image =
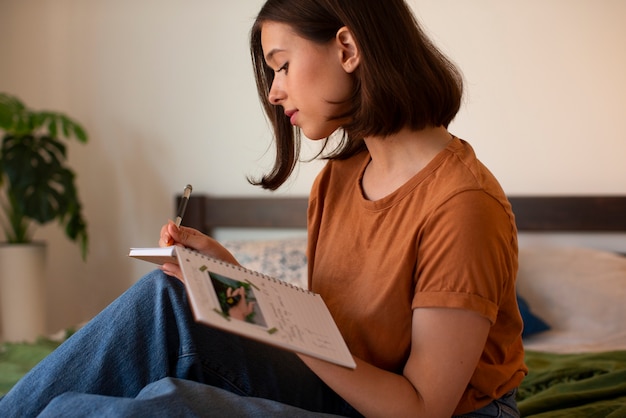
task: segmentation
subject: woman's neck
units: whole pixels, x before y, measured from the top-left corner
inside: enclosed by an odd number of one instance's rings
[[[371,160],[364,173],[362,184],[363,192],[368,199],[377,200],[391,194],[419,172],[440,152],[445,148],[453,137],[444,127],[438,127],[414,131],[406,129],[387,137],[374,137],[366,138],[365,142],[371,157]]]

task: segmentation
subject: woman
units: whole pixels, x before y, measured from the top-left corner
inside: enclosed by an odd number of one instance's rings
[[[518,416],[514,392],[525,374],[521,336],[522,325],[515,299],[515,277],[517,269],[517,240],[513,213],[497,181],[476,158],[470,145],[446,131],[459,109],[462,95],[461,77],[452,64],[436,49],[420,29],[404,0],[267,0],[251,31],[251,50],[260,97],[275,132],[277,154],[273,171],[252,183],[275,190],[290,176],[298,158],[300,133],[313,140],[323,140],[338,131],[343,140],[326,154],[329,160],[312,187],[308,212],[309,287],[324,297],[358,365],[353,371],[308,357],[277,350],[194,324],[180,283],[170,277],[182,278],[177,265],[168,264],[139,282],[41,364],[0,403],[0,412],[27,403],[37,412],[50,403],[47,410],[75,410],[99,405],[140,404],[143,412],[183,407],[189,412],[208,404],[214,413],[216,387],[255,399],[238,397],[231,402],[241,406],[258,401],[251,413],[257,414],[274,401],[311,411],[353,416]],[[160,245],[175,243],[235,263],[233,255],[213,240],[190,228],[177,228],[171,221],[161,229]],[[67,394],[71,391],[107,395],[103,397]],[[63,376],[60,383],[48,377]]]

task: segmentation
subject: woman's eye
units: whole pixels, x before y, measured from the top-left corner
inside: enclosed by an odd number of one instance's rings
[[[288,73],[289,63],[287,62],[277,70],[277,73],[281,73],[279,72],[284,71],[286,75]]]

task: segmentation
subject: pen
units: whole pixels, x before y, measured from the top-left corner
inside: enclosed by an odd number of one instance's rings
[[[188,184],[185,188],[178,209],[175,221],[175,225],[179,228],[186,210],[187,205],[190,195],[192,191],[192,186]]]

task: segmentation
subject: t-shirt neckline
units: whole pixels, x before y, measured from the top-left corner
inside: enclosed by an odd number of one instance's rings
[[[457,148],[461,145],[460,139],[453,135],[452,139],[443,150],[438,153],[429,163],[406,182],[398,188],[389,194],[377,200],[371,200],[366,197],[362,186],[362,182],[365,171],[371,161],[371,157],[368,153],[361,166],[357,180],[356,189],[361,204],[365,209],[377,211],[391,207],[408,195],[445,161],[448,156],[454,153]]]

